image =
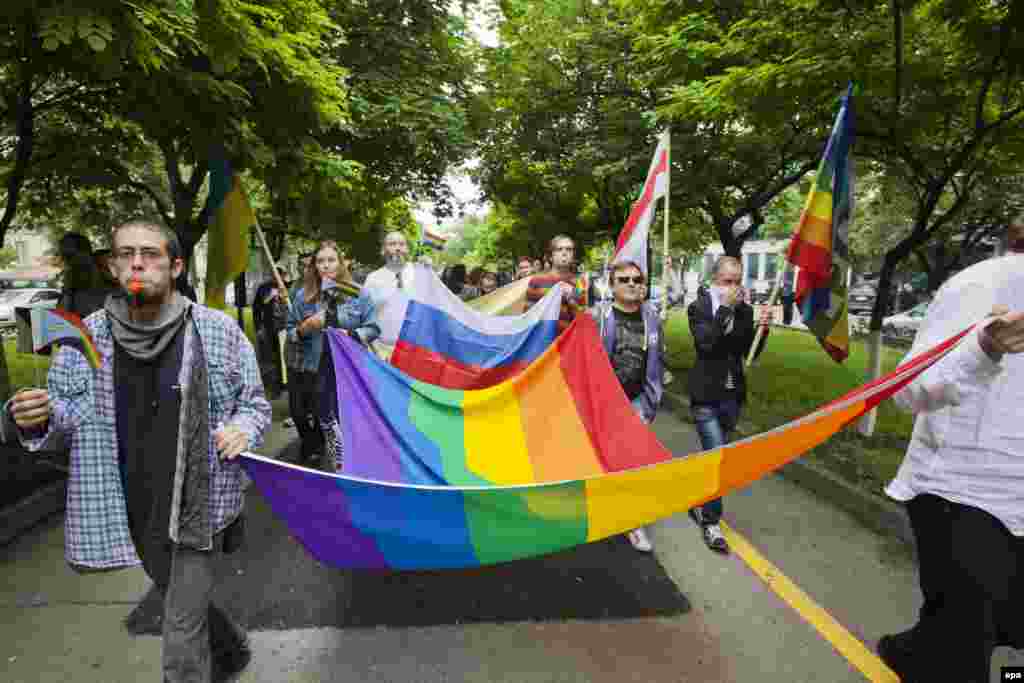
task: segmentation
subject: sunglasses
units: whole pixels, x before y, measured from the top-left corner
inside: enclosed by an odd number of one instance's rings
[[[615,279],[618,284],[630,284],[639,285],[644,283],[644,278],[641,276],[634,276],[632,277],[616,277]]]

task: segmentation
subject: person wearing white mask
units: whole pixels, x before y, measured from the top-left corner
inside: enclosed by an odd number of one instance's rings
[[[696,300],[688,307],[689,326],[694,338],[698,358],[689,375],[688,386],[692,413],[703,448],[707,450],[719,447],[727,443],[737,423],[747,393],[743,366],[756,334],[753,308],[742,300],[742,266],[738,258],[723,255],[716,261],[711,286],[699,289]],[[692,509],[689,514],[701,528],[704,540],[710,549],[724,554],[729,552],[728,544],[719,526],[724,506],[720,497]],[[765,329],[755,354],[762,353],[768,336],[771,313],[766,307],[761,313],[758,323]]]

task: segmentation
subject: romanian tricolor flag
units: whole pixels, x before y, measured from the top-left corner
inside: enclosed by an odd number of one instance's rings
[[[225,295],[227,286],[246,270],[249,256],[248,241],[250,228],[256,224],[256,219],[240,179],[234,172],[225,154],[221,151],[214,154],[210,160],[209,173],[210,178],[209,193],[200,220],[208,225],[208,248],[205,305],[221,309],[226,308]]]
[[[787,257],[788,261],[800,269],[797,281],[796,302],[804,322],[835,361],[843,362],[849,354],[848,285],[849,264],[848,231],[853,212],[854,198],[853,191],[854,177],[852,160],[850,155],[853,139],[852,83],[841,106],[798,225],[795,230]]]
[[[424,569],[475,567],[545,554],[619,534],[687,510],[752,483],[815,447],[882,401],[956,347],[966,331],[915,358],[879,380],[775,430],[704,452],[672,456],[633,412],[600,345],[596,323],[581,315],[537,362],[508,382],[480,391],[447,390],[419,383],[375,358],[338,331],[328,331],[331,390],[341,416],[338,435],[345,449],[341,474],[331,474],[247,454],[241,460],[253,482],[300,543],[322,563],[341,568]]]

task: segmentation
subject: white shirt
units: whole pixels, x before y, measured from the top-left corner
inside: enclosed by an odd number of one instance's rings
[[[381,358],[389,359],[393,347],[396,343],[409,302],[409,293],[413,291],[416,265],[412,263],[405,263],[400,271],[402,283],[401,292],[398,287],[398,277],[394,271],[385,266],[370,273],[366,278],[360,293],[369,296],[375,307],[376,320],[381,332],[375,347]]]
[[[379,307],[397,292],[397,277],[394,271],[385,266],[369,273],[364,282],[362,292],[369,295],[375,306]],[[411,292],[414,279],[415,267],[413,263],[405,263],[401,269],[402,287],[403,292]]]
[[[907,453],[894,480],[886,488],[887,495],[904,502],[919,494],[930,493],[951,501],[983,509],[1002,521],[1015,536],[1024,536],[1024,354],[1006,355],[996,363],[981,349],[976,331],[967,336],[959,346],[894,396],[896,403],[917,416]],[[948,280],[935,297],[907,358],[917,355],[984,318],[996,303],[1006,305],[1013,311],[1024,311],[1024,254],[1012,253],[974,265]]]

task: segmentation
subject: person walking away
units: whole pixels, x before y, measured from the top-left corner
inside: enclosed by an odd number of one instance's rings
[[[76,571],[101,571],[141,565],[164,599],[162,677],[169,683],[220,681],[244,668],[251,656],[245,631],[210,600],[221,555],[238,547],[243,527],[243,475],[236,456],[259,445],[270,418],[270,406],[264,396],[253,348],[235,322],[224,313],[196,305],[177,293],[172,283],[182,268],[181,248],[174,233],[153,221],[135,220],[118,227],[113,234],[113,257],[121,291],[108,298],[103,308],[85,320],[101,362],[95,369],[78,349],[66,344],[56,352],[45,389],[22,389],[4,406],[4,436],[15,432],[28,451],[46,451],[65,440],[71,444],[64,555]]]
[[[277,279],[271,276],[258,287],[254,295],[253,306],[253,321],[256,334],[256,349],[261,374],[266,392],[272,400],[276,400],[283,391],[283,379],[281,351],[278,332],[286,328],[288,311],[284,294],[280,292]],[[288,288],[287,275],[283,268],[276,268],[282,282]]]
[[[638,264],[622,261],[612,266],[611,274],[613,301],[602,302],[590,310],[599,325],[601,340],[621,387],[645,425],[654,422],[663,394],[662,377],[663,362],[662,343],[662,323],[658,312],[653,305],[643,300],[642,294],[646,279]],[[643,527],[631,531],[626,535],[634,548],[642,552],[651,552],[652,545]]]
[[[914,535],[923,603],[916,624],[905,632],[881,637],[877,648],[882,659],[905,681],[944,681],[950,683],[986,683],[989,679],[992,654],[996,646],[1024,647],[1024,484],[1024,429],[1021,419],[1024,402],[1024,218],[1022,214],[1006,229],[1010,249],[1004,256],[980,262],[951,277],[936,293],[907,356],[913,358],[976,323],[980,324],[953,350],[894,395],[896,404],[916,414],[912,438],[895,477],[884,490],[890,497],[905,504]]]
[[[62,275],[63,285],[58,308],[75,314],[83,319],[103,308],[106,300],[116,289],[101,273],[89,239],[80,233],[70,232],[62,236],[58,244],[58,252],[63,266]]]
[[[692,413],[703,448],[708,451],[726,444],[737,424],[746,396],[744,364],[755,337],[754,312],[752,307],[741,299],[742,266],[738,258],[723,255],[715,263],[711,286],[699,288],[696,300],[688,306],[688,319],[697,354],[695,365],[690,369],[688,385]],[[723,510],[722,500],[718,498],[690,510],[690,515],[701,528],[703,539],[710,549],[725,554],[730,550],[719,525]],[[763,352],[770,330],[771,312],[766,307],[761,313],[758,323],[765,328],[754,357]]]

